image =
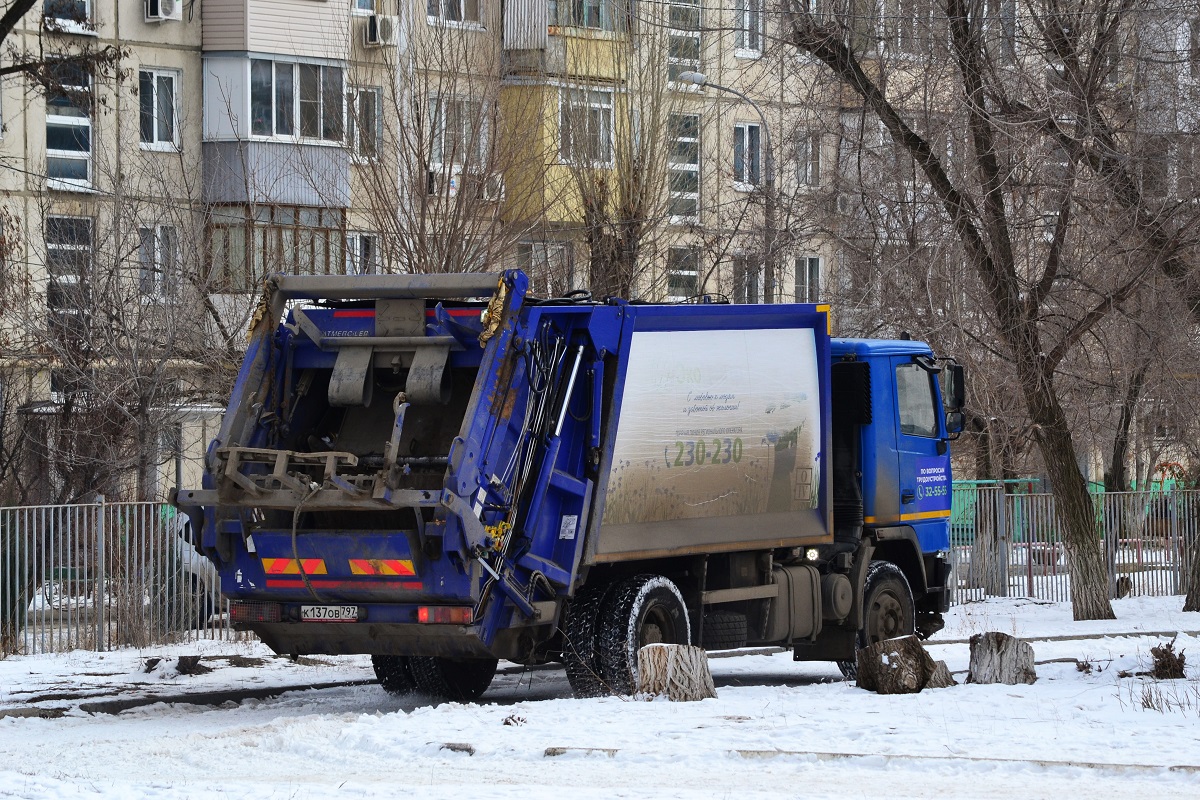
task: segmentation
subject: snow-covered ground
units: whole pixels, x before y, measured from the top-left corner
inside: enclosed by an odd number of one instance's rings
[[[141,651],[13,657],[0,662],[0,798],[132,798],[511,797],[526,800],[625,797],[1062,797],[1200,797],[1200,636],[1180,634],[1176,646],[1190,657],[1187,681],[1163,681],[1119,675],[1146,670],[1159,632],[1200,631],[1200,614],[1180,612],[1181,597],[1116,600],[1117,621],[1072,623],[1069,605],[998,599],[959,607],[929,649],[956,671],[967,669],[969,634],[992,629],[1028,638],[1036,651],[1039,680],[1033,686],[960,686],[908,696],[876,696],[842,681],[833,664],[794,664],[789,652],[759,651],[711,658],[719,698],[694,704],[614,698],[574,700],[561,670],[506,667],[477,705],[441,704],[391,697],[374,684],[368,658],[308,658],[299,663],[275,657],[261,645],[211,642]],[[194,676],[177,674],[175,656],[201,653],[212,672]],[[333,685],[266,697],[271,687]],[[143,662],[152,655],[165,659],[147,674]],[[219,706],[178,702],[184,695]],[[113,703],[145,702],[120,712]]]

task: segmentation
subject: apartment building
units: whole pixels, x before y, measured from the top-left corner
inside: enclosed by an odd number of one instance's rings
[[[816,195],[827,181],[836,145],[803,66],[777,47],[761,0],[667,0],[635,6],[608,0],[434,0],[115,0],[44,0],[7,41],[20,50],[52,54],[39,76],[9,75],[0,87],[0,189],[5,213],[4,424],[27,424],[40,441],[32,458],[60,489],[52,499],[79,499],[71,484],[105,483],[110,494],[159,496],[177,479],[196,481],[201,453],[219,421],[219,407],[261,276],[272,271],[311,273],[462,270],[521,265],[547,293],[589,288],[604,270],[603,247],[619,254],[626,273],[616,286],[642,298],[681,300],[705,293],[760,303],[768,292],[763,272],[768,163],[780,198]],[[774,300],[821,300],[833,250],[820,236],[775,236]],[[680,78],[696,71],[752,100]],[[780,227],[803,228],[783,201],[776,203]],[[621,201],[632,198],[637,215],[622,217]],[[96,56],[91,66],[71,59],[85,52]]]

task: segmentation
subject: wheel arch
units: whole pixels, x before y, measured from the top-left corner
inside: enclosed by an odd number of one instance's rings
[[[892,562],[903,572],[908,581],[915,600],[924,595],[929,587],[919,544],[916,533],[911,526],[898,526],[896,527],[876,529],[873,533],[874,549],[872,560]]]

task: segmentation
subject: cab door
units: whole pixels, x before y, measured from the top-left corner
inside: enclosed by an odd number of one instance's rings
[[[896,439],[900,509],[900,521],[913,526],[924,553],[945,547],[951,496],[951,476],[948,441],[945,431],[936,375],[911,357],[892,357],[895,393]]]

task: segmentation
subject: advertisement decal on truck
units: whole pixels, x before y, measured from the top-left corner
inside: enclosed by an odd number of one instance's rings
[[[624,385],[623,405],[614,450],[604,524],[622,524],[810,509],[817,506],[819,484],[819,401],[815,343],[811,329],[767,329],[634,333]]]

